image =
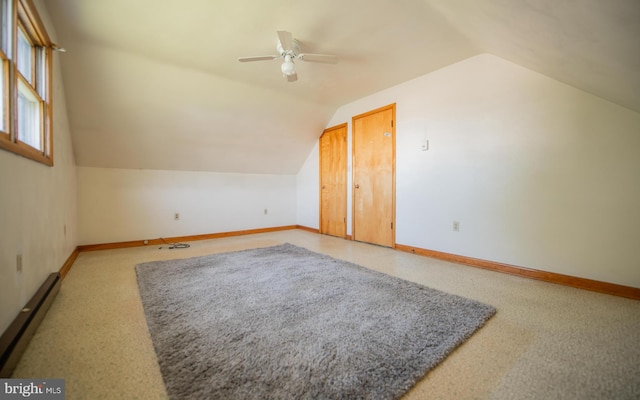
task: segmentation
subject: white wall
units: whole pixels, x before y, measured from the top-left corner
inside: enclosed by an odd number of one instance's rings
[[[76,186],[75,164],[68,124],[64,92],[57,52],[54,56],[53,92],[54,96],[53,103],[54,167],[49,167],[0,149],[0,332],[4,331],[45,280],[50,273],[59,271],[76,246],[77,241]],[[55,40],[55,32],[41,1],[34,1],[51,37]],[[22,253],[23,265],[21,273],[17,271],[16,256]]]
[[[297,202],[297,224],[306,227],[319,229],[319,210],[318,206],[319,198],[319,142],[317,142],[301,168],[296,178]]]
[[[396,243],[636,287],[640,287],[640,173],[640,114],[551,79],[494,56],[485,53],[341,107],[327,126],[351,121],[352,116],[395,102],[397,106],[397,220]],[[309,196],[305,221],[317,221],[318,197]],[[311,177],[315,172],[305,165],[300,173]],[[452,232],[453,220],[460,221],[460,232]],[[424,139],[429,139],[429,151],[420,151]]]
[[[78,194],[80,229],[80,244],[93,244],[203,234],[291,225],[296,225],[296,175],[238,174],[205,172],[112,169],[78,167]],[[175,212],[180,213],[180,220],[174,220]]]

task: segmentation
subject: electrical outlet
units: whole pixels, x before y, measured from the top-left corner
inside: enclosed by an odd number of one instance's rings
[[[180,213],[176,213],[178,212],[174,213],[174,220],[179,220],[180,218]]]
[[[458,232],[460,229],[460,222],[458,221],[453,221],[453,231],[454,231]]]
[[[22,272],[22,254],[17,254],[16,259],[16,267],[18,273]]]

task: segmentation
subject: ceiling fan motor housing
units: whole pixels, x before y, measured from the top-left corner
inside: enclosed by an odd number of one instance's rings
[[[287,55],[291,55],[293,59],[294,58],[299,54],[300,48],[300,44],[298,40],[293,38],[292,43],[291,50],[284,50],[280,41],[281,40],[278,40],[276,48],[278,54],[279,54],[283,57]]]

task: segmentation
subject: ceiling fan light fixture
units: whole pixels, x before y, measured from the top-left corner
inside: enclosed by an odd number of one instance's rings
[[[277,55],[269,55],[245,57],[238,58],[238,62],[247,62],[273,60],[280,59],[284,60],[281,66],[281,72],[288,82],[296,82],[298,78],[293,59],[303,62],[312,62],[334,64],[338,62],[337,56],[333,55],[320,54],[300,53],[300,42],[292,37],[291,32],[285,31],[277,31],[278,37],[278,41],[276,47]]]
[[[290,55],[285,55],[285,60],[281,66],[281,70],[284,75],[288,76],[292,75],[296,73],[295,70],[294,64]]]

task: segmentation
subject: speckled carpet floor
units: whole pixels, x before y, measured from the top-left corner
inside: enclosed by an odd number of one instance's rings
[[[167,399],[167,394],[146,322],[136,279],[135,265],[151,261],[185,258],[289,243],[429,287],[493,305],[498,311],[490,321],[434,368],[405,395],[401,400],[438,399],[466,400],[475,399],[506,400],[554,399],[572,400],[640,399],[640,301],[596,293],[456,264],[357,242],[296,230],[285,231],[191,242],[191,248],[170,250],[153,246],[81,253],[62,284],[61,290],[28,347],[14,373],[15,378],[65,378],[66,400]]]
[[[174,399],[345,399],[397,399],[489,319],[495,312],[494,308],[476,301],[449,294],[310,251],[290,244],[185,259],[144,263],[135,267],[147,321],[168,393]]]

